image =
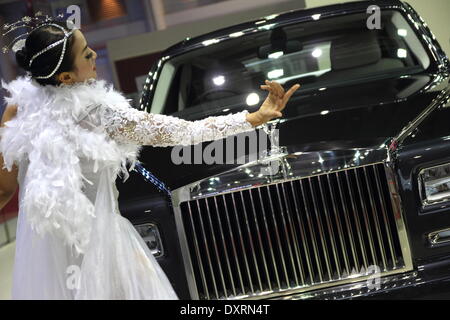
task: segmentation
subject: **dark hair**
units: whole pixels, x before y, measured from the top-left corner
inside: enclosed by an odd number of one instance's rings
[[[31,73],[31,77],[41,76],[45,76],[51,73],[56,66],[60,58],[63,48],[63,44],[60,44],[48,50],[34,59],[30,68],[28,63],[33,55],[39,52],[51,44],[59,40],[63,39],[64,35],[63,31],[55,26],[47,25],[33,30],[26,38],[25,46],[15,54],[16,60],[19,66],[23,69]],[[52,77],[45,79],[35,79],[40,85],[59,85],[61,82],[57,79],[57,75],[62,72],[74,71],[74,57],[73,53],[74,35],[72,33],[67,40],[65,53],[60,66]],[[55,21],[50,22],[59,25],[69,32],[65,22]]]

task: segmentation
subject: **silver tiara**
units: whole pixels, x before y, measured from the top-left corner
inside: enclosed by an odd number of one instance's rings
[[[30,68],[35,58],[56,46],[57,46],[62,43],[63,43],[63,48],[58,62],[56,66],[52,72],[48,75],[44,76],[36,76],[33,78],[40,79],[44,79],[52,77],[59,68],[62,62],[66,50],[66,46],[67,40],[72,33],[76,30],[75,28],[68,32],[62,27],[56,24],[50,23],[49,24],[45,24],[45,26],[50,25],[54,26],[60,29],[64,32],[64,38],[53,43],[34,55],[33,56],[30,60],[29,65]]]
[[[20,38],[28,35],[35,30],[42,27],[51,25],[60,29],[64,32],[64,38],[57,41],[51,44],[36,54],[30,59],[29,66],[30,67],[36,58],[47,51],[63,43],[63,48],[60,57],[56,66],[52,72],[45,76],[33,76],[37,79],[46,79],[52,77],[61,65],[66,49],[67,40],[77,28],[75,26],[71,21],[67,21],[68,26],[72,31],[67,32],[64,28],[57,24],[50,22],[54,19],[46,15],[45,18],[40,18],[43,16],[41,12],[37,12],[35,17],[24,16],[22,19],[12,24],[5,24],[3,27],[4,30],[8,30],[6,33],[2,34],[4,36],[14,30],[21,28],[30,28],[30,31],[18,36],[8,45],[3,48],[3,53],[7,53],[9,51],[9,47],[12,43],[12,50],[16,52],[24,47],[26,39],[17,40]],[[38,26],[30,26],[31,23],[35,23],[40,22]],[[56,17],[62,18],[64,14],[60,14]]]
[[[15,38],[7,45],[2,48],[3,53],[8,53],[12,44],[12,49],[15,53],[22,48],[25,43],[25,39],[18,39],[29,34],[33,29],[35,29],[37,24],[44,23],[48,22],[52,20],[52,18],[46,15],[44,16],[40,11],[35,14],[35,17],[24,16],[19,20],[13,23],[9,24],[7,23],[3,25],[3,30],[8,30],[1,36],[5,36],[11,32],[20,28],[25,28],[32,29],[27,32],[21,34]],[[60,17],[61,15],[57,16]]]

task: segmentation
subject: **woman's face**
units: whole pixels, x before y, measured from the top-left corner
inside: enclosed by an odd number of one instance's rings
[[[82,82],[88,79],[93,78],[97,78],[97,74],[95,65],[95,61],[97,57],[96,52],[89,47],[86,40],[84,36],[80,30],[76,29],[73,34],[74,40],[72,51],[74,59],[74,70],[71,72],[63,72],[58,75],[60,81],[66,84],[72,84],[76,82]]]

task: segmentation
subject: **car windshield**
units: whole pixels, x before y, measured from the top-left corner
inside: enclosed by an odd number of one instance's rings
[[[240,33],[232,34],[233,39],[216,43],[213,39],[205,43],[205,47],[191,51],[167,61],[164,66],[158,81],[150,112],[176,115],[188,119],[193,119],[208,115],[239,111],[245,108],[251,111],[259,106],[266,94],[260,87],[266,79],[279,81],[286,89],[296,83],[300,83],[303,89],[337,85],[347,81],[364,80],[400,74],[410,74],[427,69],[430,63],[430,58],[410,25],[399,11],[387,10],[381,12],[381,29],[369,29],[366,24],[369,15],[365,13],[352,14],[285,26],[261,26],[261,31],[246,35]]]

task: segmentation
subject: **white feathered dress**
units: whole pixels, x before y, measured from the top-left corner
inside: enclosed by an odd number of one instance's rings
[[[128,179],[127,162],[131,163],[130,171],[136,162],[142,145],[164,146],[187,145],[213,140],[255,129],[246,119],[247,110],[241,112],[194,121],[187,121],[176,117],[149,113],[132,108],[126,98],[103,80],[90,79],[73,85],[41,86],[27,74],[2,85],[10,94],[5,98],[6,104],[16,104],[18,108],[17,116],[0,129],[0,148],[5,164],[4,169],[11,170],[14,163],[19,168],[19,215],[16,236],[16,249],[13,279],[12,299],[177,299],[177,295],[165,274],[140,236],[129,221],[121,216],[118,207],[118,192],[114,182],[118,174]]]

